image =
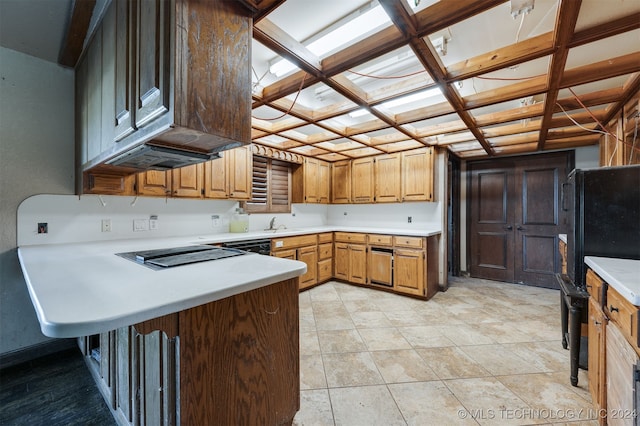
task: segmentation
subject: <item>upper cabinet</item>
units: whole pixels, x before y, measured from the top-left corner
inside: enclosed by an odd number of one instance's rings
[[[204,198],[250,200],[252,181],[252,165],[253,155],[250,146],[246,146],[229,150],[221,154],[222,158],[206,162],[204,166]]]
[[[238,2],[230,0],[208,1],[184,0],[147,0],[143,1],[113,0],[109,6],[76,70],[77,142],[79,146],[81,171],[99,168],[123,173],[140,171],[133,168],[131,158],[140,158],[135,165],[144,168],[160,156],[164,159],[156,164],[158,168],[171,168],[182,163],[203,162],[212,152],[250,142],[251,84],[250,76],[251,16],[249,11]],[[142,142],[161,149],[151,153],[141,153]],[[174,156],[176,152],[185,153],[182,157]]]
[[[376,156],[374,164],[375,174],[375,201],[380,203],[385,202],[400,202],[401,182],[401,154],[393,154]]]
[[[331,169],[331,203],[336,204],[343,204],[350,203],[351,197],[351,160],[344,160],[333,163]]]
[[[327,162],[313,158],[305,158],[303,164],[294,169],[292,176],[292,201],[296,203],[321,203],[325,204],[329,203],[330,183],[330,166]]]
[[[433,156],[433,148],[429,147],[408,151],[402,153],[402,192],[401,197],[402,201],[433,201],[433,165],[434,161]]]
[[[368,157],[366,158],[357,159],[352,161],[351,170],[352,183],[351,186],[352,191],[351,196],[351,203],[370,203],[374,202],[374,157]]]

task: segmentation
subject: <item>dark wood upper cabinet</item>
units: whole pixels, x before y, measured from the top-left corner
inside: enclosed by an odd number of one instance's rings
[[[250,59],[252,20],[250,12],[235,0],[206,1],[202,0],[113,0],[107,9],[76,69],[77,135],[80,172],[98,167],[103,170],[109,160],[145,142],[208,154],[230,144],[249,144],[251,139],[251,88]],[[107,165],[115,172],[117,167]],[[124,173],[137,171],[120,170]]]

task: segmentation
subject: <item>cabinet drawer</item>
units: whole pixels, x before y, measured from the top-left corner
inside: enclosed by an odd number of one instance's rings
[[[312,234],[310,235],[306,235],[290,237],[272,239],[272,251],[276,251],[281,250],[306,246],[315,245],[317,241],[317,234]]]
[[[393,244],[393,237],[389,235],[369,234],[368,237],[368,241],[369,245],[382,246],[392,246]]]
[[[315,254],[317,253],[317,249],[316,245],[312,245],[314,246],[303,247],[298,249],[298,251],[299,257],[303,255],[310,254]]]
[[[637,350],[639,346],[638,337],[638,308],[632,304],[611,287],[607,288],[607,301],[605,309],[611,321],[617,325],[628,342]]]
[[[352,233],[340,232],[336,232],[335,235],[335,241],[346,242],[366,243],[366,239],[367,235],[366,234]]]
[[[330,233],[326,233],[318,234],[318,244],[327,243],[332,243],[333,241],[333,234],[329,232]]]
[[[419,237],[395,236],[393,238],[395,246],[400,247],[419,248],[423,248],[424,246],[423,242],[423,238]]]
[[[297,259],[296,249],[288,249],[286,250],[281,250],[276,252],[272,252],[272,256],[288,259],[295,260]]]
[[[590,269],[587,269],[586,278],[586,282],[587,290],[591,297],[596,301],[598,305],[602,306],[603,298],[603,290],[605,282],[594,272]]]
[[[319,259],[329,259],[333,257],[333,244],[331,243],[325,243],[323,244],[319,244],[318,247],[318,253]]]

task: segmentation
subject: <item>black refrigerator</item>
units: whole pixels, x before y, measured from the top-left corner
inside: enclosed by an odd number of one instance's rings
[[[640,165],[632,166],[606,167],[591,169],[575,169],[569,175],[568,183],[563,185],[562,199],[563,207],[568,213],[567,246],[567,274],[576,287],[585,288],[585,280],[586,268],[584,264],[584,256],[593,256],[635,259],[640,259]]]

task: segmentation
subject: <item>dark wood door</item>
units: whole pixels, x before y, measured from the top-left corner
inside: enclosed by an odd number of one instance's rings
[[[471,275],[475,277],[546,287],[558,288],[553,275],[559,270],[558,234],[566,232],[565,218],[560,207],[560,186],[565,182],[568,173],[569,155],[565,153],[479,162],[470,165],[471,179],[469,199],[470,213],[469,263]]]
[[[514,212],[512,205],[514,187],[513,170],[506,168],[497,168],[492,164],[482,164],[472,168],[471,201],[471,237],[470,241],[471,267],[471,276],[509,282],[514,280],[513,234]]]

